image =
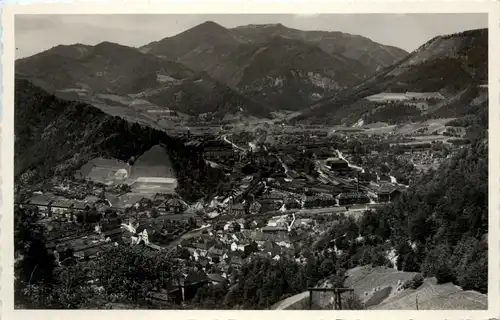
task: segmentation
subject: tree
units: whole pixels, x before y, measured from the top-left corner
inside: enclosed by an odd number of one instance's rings
[[[441,263],[436,267],[435,274],[436,279],[438,284],[450,282],[454,282],[455,278],[452,268],[446,263]]]
[[[234,224],[233,222],[233,227],[235,232],[240,232],[241,230],[241,226],[240,224],[235,222]]]
[[[454,273],[456,274],[457,282],[464,290],[474,289],[479,290],[482,292],[487,292],[488,264],[488,245],[483,241],[478,240],[472,237],[468,237],[464,236],[461,241],[457,245],[453,253],[452,265],[454,268]]]
[[[101,201],[105,201],[106,200],[105,189],[106,188],[102,187],[101,192],[99,194],[99,198]]]
[[[15,218],[14,235],[16,260],[14,268],[15,272],[15,295],[16,303],[21,303],[29,307],[36,307],[41,296],[34,286],[43,285],[49,286],[54,282],[53,273],[55,266],[54,257],[49,252],[45,244],[46,242],[44,231],[41,227],[35,224],[35,220],[30,209],[15,206]],[[30,300],[29,298],[35,290],[36,300]]]
[[[332,273],[335,273],[335,267],[334,262],[330,259],[325,259],[321,264],[319,268],[319,271],[320,277],[325,277]]]
[[[150,212],[151,217],[156,218],[160,215],[157,209],[156,208],[152,208]]]
[[[424,279],[422,275],[423,274],[417,273],[413,278],[411,281],[410,286],[412,289],[416,289],[420,287],[423,284],[424,280]]]

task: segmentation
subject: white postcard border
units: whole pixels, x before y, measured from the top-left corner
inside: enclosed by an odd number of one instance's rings
[[[61,318],[82,319],[116,319],[144,317],[159,319],[169,318],[182,319],[213,319],[224,320],[237,319],[260,320],[264,317],[277,317],[276,311],[217,311],[125,310],[65,311],[14,310],[13,291],[13,176],[14,66],[15,54],[14,31],[14,14],[102,14],[175,13],[198,14],[219,13],[223,14],[240,13],[300,13],[305,14],[328,13],[462,13],[489,12],[489,211],[489,274],[488,299],[489,309],[485,311],[403,311],[279,311],[279,316],[288,319],[363,319],[488,319],[500,317],[500,281],[499,277],[500,263],[500,221],[499,217],[500,205],[500,152],[497,138],[500,137],[500,58],[500,2],[494,1],[317,1],[221,1],[155,1],[144,2],[134,1],[108,1],[103,3],[95,1],[66,3],[12,4],[5,5],[2,12],[3,74],[3,92],[1,126],[1,168],[2,208],[0,219],[1,273],[1,314],[4,319],[57,319]]]

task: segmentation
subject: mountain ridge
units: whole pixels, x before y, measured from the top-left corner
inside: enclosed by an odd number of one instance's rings
[[[115,94],[121,96],[145,96],[145,99],[157,104],[160,109],[165,107],[194,116],[198,116],[204,113],[214,113],[216,117],[222,118],[227,113],[235,114],[242,112],[250,116],[269,117],[267,107],[252,101],[233,89],[202,73],[193,71],[182,64],[149,54],[142,53],[135,48],[105,41],[93,46],[77,44],[66,46],[57,46],[33,56],[16,60],[16,77],[28,79],[38,86],[51,93],[77,93],[72,95],[74,99],[91,102],[97,99],[99,94]],[[203,77],[203,83],[198,80]]]
[[[480,85],[487,83],[488,61],[487,57],[488,51],[487,29],[477,29],[453,34],[435,37],[421,46],[405,58],[390,66],[351,89],[346,90],[335,96],[328,97],[317,102],[293,119],[292,122],[319,122],[344,123],[357,120],[368,112],[374,109],[376,105],[367,101],[366,97],[384,92],[428,92],[439,91],[445,95],[446,101],[452,100],[463,92],[468,92],[465,98],[448,112],[442,112],[441,116],[446,117],[451,115],[456,116],[465,111],[459,104],[466,105],[481,95]]]
[[[229,29],[217,24],[207,22],[170,37],[144,45],[138,50],[180,62],[193,70],[205,71],[210,75],[262,103],[269,104],[272,109],[281,109],[298,110],[303,109],[316,100],[335,93],[341,89],[359,82],[380,68],[400,59],[407,54],[403,49],[396,50],[392,47],[386,47],[364,37],[345,34],[340,32],[306,31],[288,28],[281,24],[242,26]],[[292,76],[274,65],[296,60],[301,57],[303,61],[297,70],[299,75]],[[272,85],[273,82],[282,82],[286,79],[285,86],[290,87],[286,92],[297,93],[293,99],[286,99],[286,93],[280,92],[280,88]],[[244,83],[239,83],[247,69],[253,71],[265,68],[266,74],[260,74],[253,77],[247,76]],[[318,72],[313,76],[307,74],[316,70],[318,66],[330,70],[338,70],[333,74]],[[317,77],[332,84],[326,91],[324,85],[318,85]],[[276,47],[275,42],[280,42],[284,46]],[[251,60],[258,60],[259,63],[252,64]],[[323,35],[330,35],[333,39],[328,39]],[[294,66],[287,65],[288,69],[295,69]],[[253,86],[248,84],[254,82]]]

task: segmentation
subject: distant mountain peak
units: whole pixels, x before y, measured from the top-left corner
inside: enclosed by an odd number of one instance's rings
[[[85,57],[89,53],[92,48],[92,46],[79,43],[64,45],[63,44],[57,45],[45,51],[23,58],[16,60],[16,63],[26,61],[32,58],[39,58],[50,55],[54,55],[61,56],[67,58],[77,59]]]
[[[224,28],[224,27],[217,23],[213,21],[209,20],[206,21],[198,25],[199,26],[207,26],[220,27]]]
[[[196,33],[201,32],[206,34],[207,33],[215,33],[219,32],[223,33],[227,33],[230,31],[223,26],[213,21],[206,21],[189,29],[183,32],[184,34],[187,33]]]
[[[244,27],[249,27],[266,28],[286,28],[283,24],[279,23],[273,23],[269,24],[252,24],[245,26],[241,26]]]
[[[86,47],[90,47],[90,46],[85,44],[79,43],[75,43],[73,44],[66,45],[64,44],[60,44],[53,47],[50,49],[56,49],[71,48]]]
[[[104,41],[95,45],[94,48],[118,48],[131,49],[133,48],[129,47],[116,43],[108,41]]]

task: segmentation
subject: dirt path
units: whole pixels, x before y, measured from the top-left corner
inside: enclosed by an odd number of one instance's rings
[[[309,296],[309,291],[306,291],[288,298],[281,301],[272,306],[271,309],[276,310],[285,310],[295,304],[299,302],[308,298]]]

